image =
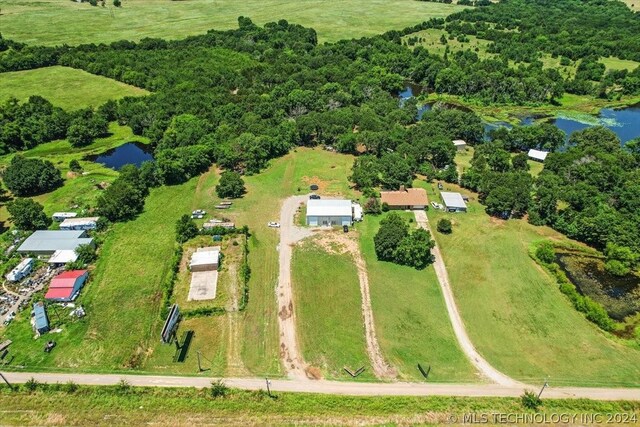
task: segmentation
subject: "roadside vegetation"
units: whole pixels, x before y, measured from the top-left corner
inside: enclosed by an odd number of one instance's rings
[[[128,424],[176,425],[177,420],[186,420],[196,425],[216,424],[223,420],[225,425],[274,425],[289,424],[292,419],[299,423],[319,425],[358,425],[363,423],[410,424],[450,423],[454,419],[462,421],[464,414],[476,414],[476,420],[483,414],[501,413],[508,414],[533,414],[533,410],[525,408],[521,398],[398,397],[362,397],[299,393],[275,393],[270,398],[265,390],[253,391],[241,391],[218,385],[205,389],[183,388],[153,388],[131,387],[125,382],[119,385],[101,387],[79,386],[73,383],[53,385],[34,384],[22,386],[20,391],[10,393],[6,387],[0,388],[0,404],[3,409],[3,423],[10,425],[34,425],[43,426],[64,424],[70,426]],[[543,398],[537,411],[550,418],[551,414],[624,414],[631,420],[640,416],[640,408],[637,402],[603,402],[581,399],[552,400]]]

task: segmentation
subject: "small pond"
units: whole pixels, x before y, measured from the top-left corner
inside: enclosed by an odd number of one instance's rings
[[[144,161],[153,161],[152,148],[148,145],[137,142],[129,142],[100,154],[86,157],[86,160],[92,161],[103,164],[107,167],[117,170],[121,169],[124,165],[131,164],[139,167]]]
[[[609,274],[605,269],[602,259],[580,254],[560,252],[556,257],[558,263],[569,279],[576,287],[581,294],[588,296],[603,305],[611,318],[621,321],[628,316],[640,312],[640,277],[630,274],[626,276],[620,277]]]

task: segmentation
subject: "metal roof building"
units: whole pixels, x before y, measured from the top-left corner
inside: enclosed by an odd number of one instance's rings
[[[68,218],[63,221],[59,226],[61,230],[92,230],[97,228],[97,223],[100,217],[83,217],[81,218]]]
[[[310,199],[307,204],[306,221],[307,225],[312,226],[335,226],[352,225],[353,212],[352,209],[352,203],[350,200],[332,199]]]
[[[456,192],[441,192],[441,197],[446,210],[449,212],[467,212],[467,207],[465,203],[461,194]]]
[[[83,244],[93,244],[93,239],[88,237],[85,231],[81,230],[70,231],[64,230],[38,230],[28,237],[22,244],[17,251],[21,253],[33,253],[37,255],[50,255],[59,250],[74,250],[79,246]]]
[[[532,149],[531,148],[528,152],[528,157],[533,160],[544,162],[544,161],[549,153],[548,152]]]
[[[465,150],[467,145],[465,141],[463,140],[453,140],[452,142],[454,146],[455,146],[457,150],[461,151]]]
[[[87,270],[73,270],[63,272],[52,279],[47,294],[45,295],[45,299],[59,301],[71,301],[75,299],[88,277],[88,273]]]
[[[40,334],[44,334],[50,330],[48,317],[47,316],[46,310],[42,302],[38,302],[33,305],[34,317],[34,327],[36,331]]]
[[[208,247],[198,248],[196,252],[193,253],[189,266],[192,272],[201,271],[206,271],[217,270],[219,262],[220,252],[220,246],[216,246],[214,247]]]
[[[12,270],[6,275],[6,280],[13,282],[18,281],[30,274],[34,263],[34,258],[25,258]]]

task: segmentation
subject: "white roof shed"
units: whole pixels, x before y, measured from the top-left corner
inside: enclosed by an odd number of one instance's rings
[[[449,210],[453,209],[458,210],[466,210],[467,208],[466,204],[461,194],[456,192],[440,192],[445,207]]]
[[[549,153],[545,151],[530,149],[528,152],[528,157],[534,160],[544,162],[544,161]]]

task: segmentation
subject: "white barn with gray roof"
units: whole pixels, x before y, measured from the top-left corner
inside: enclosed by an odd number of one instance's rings
[[[64,230],[38,230],[28,237],[17,250],[20,253],[32,253],[39,256],[44,255],[51,255],[58,251],[74,251],[79,246],[85,244],[93,244],[93,239],[87,236],[86,231],[80,230],[68,231]]]
[[[306,223],[309,226],[348,226],[352,225],[353,217],[352,203],[350,200],[314,199],[310,199],[307,204]]]

